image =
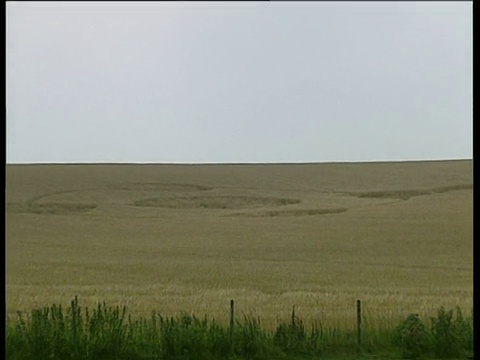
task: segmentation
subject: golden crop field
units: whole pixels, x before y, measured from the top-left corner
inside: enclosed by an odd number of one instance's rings
[[[147,316],[154,310],[168,316],[183,312],[212,316],[220,322],[227,322],[230,298],[235,300],[237,317],[256,316],[267,328],[287,319],[294,304],[297,315],[306,320],[318,320],[327,325],[349,326],[355,323],[355,300],[362,299],[366,324],[397,321],[412,312],[425,316],[434,315],[440,306],[451,308],[459,306],[469,314],[473,305],[473,160],[454,161],[380,163],[229,165],[6,165],[6,276],[7,314],[60,303],[67,305],[76,294],[82,306],[94,306],[100,301],[112,305],[125,305],[132,316]]]

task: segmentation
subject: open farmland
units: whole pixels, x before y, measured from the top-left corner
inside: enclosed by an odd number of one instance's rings
[[[177,314],[182,311],[214,317],[221,322],[228,322],[229,300],[235,298],[237,315],[258,316],[266,327],[288,318],[294,304],[298,316],[332,325],[355,325],[355,300],[363,300],[366,326],[373,322],[395,323],[413,311],[423,315],[434,315],[440,306],[452,308],[458,305],[469,314],[473,303],[473,161],[459,161],[380,163],[271,165],[7,165],[6,245],[7,314],[57,303],[67,304],[77,294],[83,306],[95,306],[100,300],[112,305],[126,305],[132,315],[145,316],[156,310],[165,315]]]

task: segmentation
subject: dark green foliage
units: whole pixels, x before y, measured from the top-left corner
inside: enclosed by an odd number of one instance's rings
[[[456,309],[456,318],[454,324],[456,335],[458,339],[458,345],[460,349],[464,349],[467,353],[472,352],[473,354],[473,348],[474,344],[473,339],[474,339],[473,330],[473,308],[472,310],[472,314],[470,318],[465,318],[462,313],[461,309],[458,306]]]
[[[426,327],[417,314],[410,314],[405,320],[396,330],[396,336],[395,341],[401,348],[403,357],[405,358],[416,359],[428,352],[430,345],[431,339]]]
[[[295,309],[293,309],[292,314],[291,323],[287,324],[283,323],[278,326],[274,336],[274,344],[287,353],[296,353],[305,352],[308,346],[307,343],[307,334],[304,327],[303,323],[295,314]],[[312,334],[314,334],[315,329],[313,329]]]
[[[411,314],[406,319],[395,331],[394,344],[400,346],[404,358],[416,359],[422,357],[433,357],[437,359],[446,359],[463,358],[473,355],[473,316],[469,319],[465,319],[459,307],[455,310],[456,318],[454,318],[454,310],[447,311],[441,306],[436,317],[431,318],[431,328],[429,332],[426,327],[417,314]]]
[[[452,310],[447,311],[442,307],[438,312],[437,318],[432,318],[432,333],[434,340],[434,353],[437,358],[453,358],[462,356],[466,353],[473,352],[473,315],[471,320],[465,319],[459,307],[456,308],[456,319],[453,318],[454,311]]]
[[[245,318],[243,322],[236,321],[232,338],[228,329],[207,318],[200,319],[185,313],[180,316],[167,318],[155,313],[149,318],[134,320],[130,317],[126,318],[126,308],[112,308],[100,303],[91,313],[86,307],[83,312],[76,297],[65,312],[61,306],[54,305],[49,308],[37,309],[27,316],[18,312],[17,320],[7,320],[6,353],[8,360],[51,359],[89,360],[98,359],[106,360],[113,359],[143,360],[166,359],[244,359],[290,358],[309,359],[326,357],[333,358],[348,358],[358,353],[355,329],[325,329],[316,321],[308,331],[293,311],[290,323],[281,323],[273,333],[261,328],[260,320]],[[466,355],[473,355],[473,317],[466,319],[457,307],[455,319],[452,311],[446,311],[442,308],[433,320],[430,332],[417,315],[411,315],[394,330],[395,342],[390,341],[392,329],[365,330],[365,353],[375,354],[380,349],[383,354],[396,354],[399,348],[405,357],[412,358],[431,356],[438,358],[462,358]]]
[[[447,358],[452,357],[456,355],[457,340],[454,333],[453,322],[452,320],[453,316],[453,310],[446,312],[443,307],[438,311],[437,318],[432,318],[432,333],[434,337],[435,355],[440,358]]]
[[[268,354],[272,354],[273,348],[271,342],[271,336],[264,330],[260,326],[260,319],[251,319],[245,318],[243,323],[237,322],[235,326],[233,345],[234,353],[245,359],[252,359],[260,356],[264,356]]]
[[[221,327],[217,325],[214,321],[210,322],[205,318],[201,320],[187,314],[183,314],[178,318],[166,318],[158,317],[159,327],[157,340],[160,344],[159,354],[164,358],[201,359],[207,359],[227,354],[229,350],[229,344],[226,331]]]

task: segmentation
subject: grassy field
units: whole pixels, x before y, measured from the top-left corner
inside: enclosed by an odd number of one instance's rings
[[[154,310],[166,316],[176,315],[183,311],[200,316],[207,314],[225,325],[228,321],[230,299],[235,299],[237,316],[261,317],[262,326],[273,328],[281,321],[288,320],[294,304],[297,315],[306,320],[320,320],[324,325],[354,326],[356,298],[363,301],[365,327],[397,323],[413,312],[426,316],[435,315],[439,307],[453,308],[458,306],[469,315],[473,306],[473,161],[272,165],[6,165],[6,248],[7,314],[48,306],[53,303],[67,305],[76,294],[83,305],[93,307],[100,301],[127,307],[133,316],[147,316]]]

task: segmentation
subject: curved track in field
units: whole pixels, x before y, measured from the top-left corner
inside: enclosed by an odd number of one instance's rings
[[[110,186],[101,187],[65,190],[45,193],[33,197],[27,200],[21,205],[13,205],[14,211],[39,214],[61,214],[84,213],[97,208],[99,204],[76,202],[39,202],[50,197],[64,194],[88,191],[133,191],[152,192],[157,196],[140,199],[127,205],[141,207],[180,209],[223,209],[228,210],[243,209],[247,211],[227,214],[221,216],[258,217],[295,216],[305,216],[339,214],[352,209],[358,209],[376,206],[385,206],[408,200],[414,197],[438,194],[454,191],[473,190],[473,184],[461,184],[425,189],[390,190],[359,192],[335,191],[326,191],[295,182],[283,177],[275,177],[274,180],[288,186],[291,190],[310,191],[348,196],[373,200],[373,203],[343,207],[319,208],[304,208],[298,209],[292,208],[282,209],[278,207],[302,203],[301,199],[282,198],[261,196],[255,195],[253,189],[241,188],[234,188],[249,194],[235,195],[207,194],[215,187],[195,184],[161,183],[146,183],[114,184]],[[380,204],[374,200],[383,200]],[[227,190],[230,188],[226,187],[220,189]]]

